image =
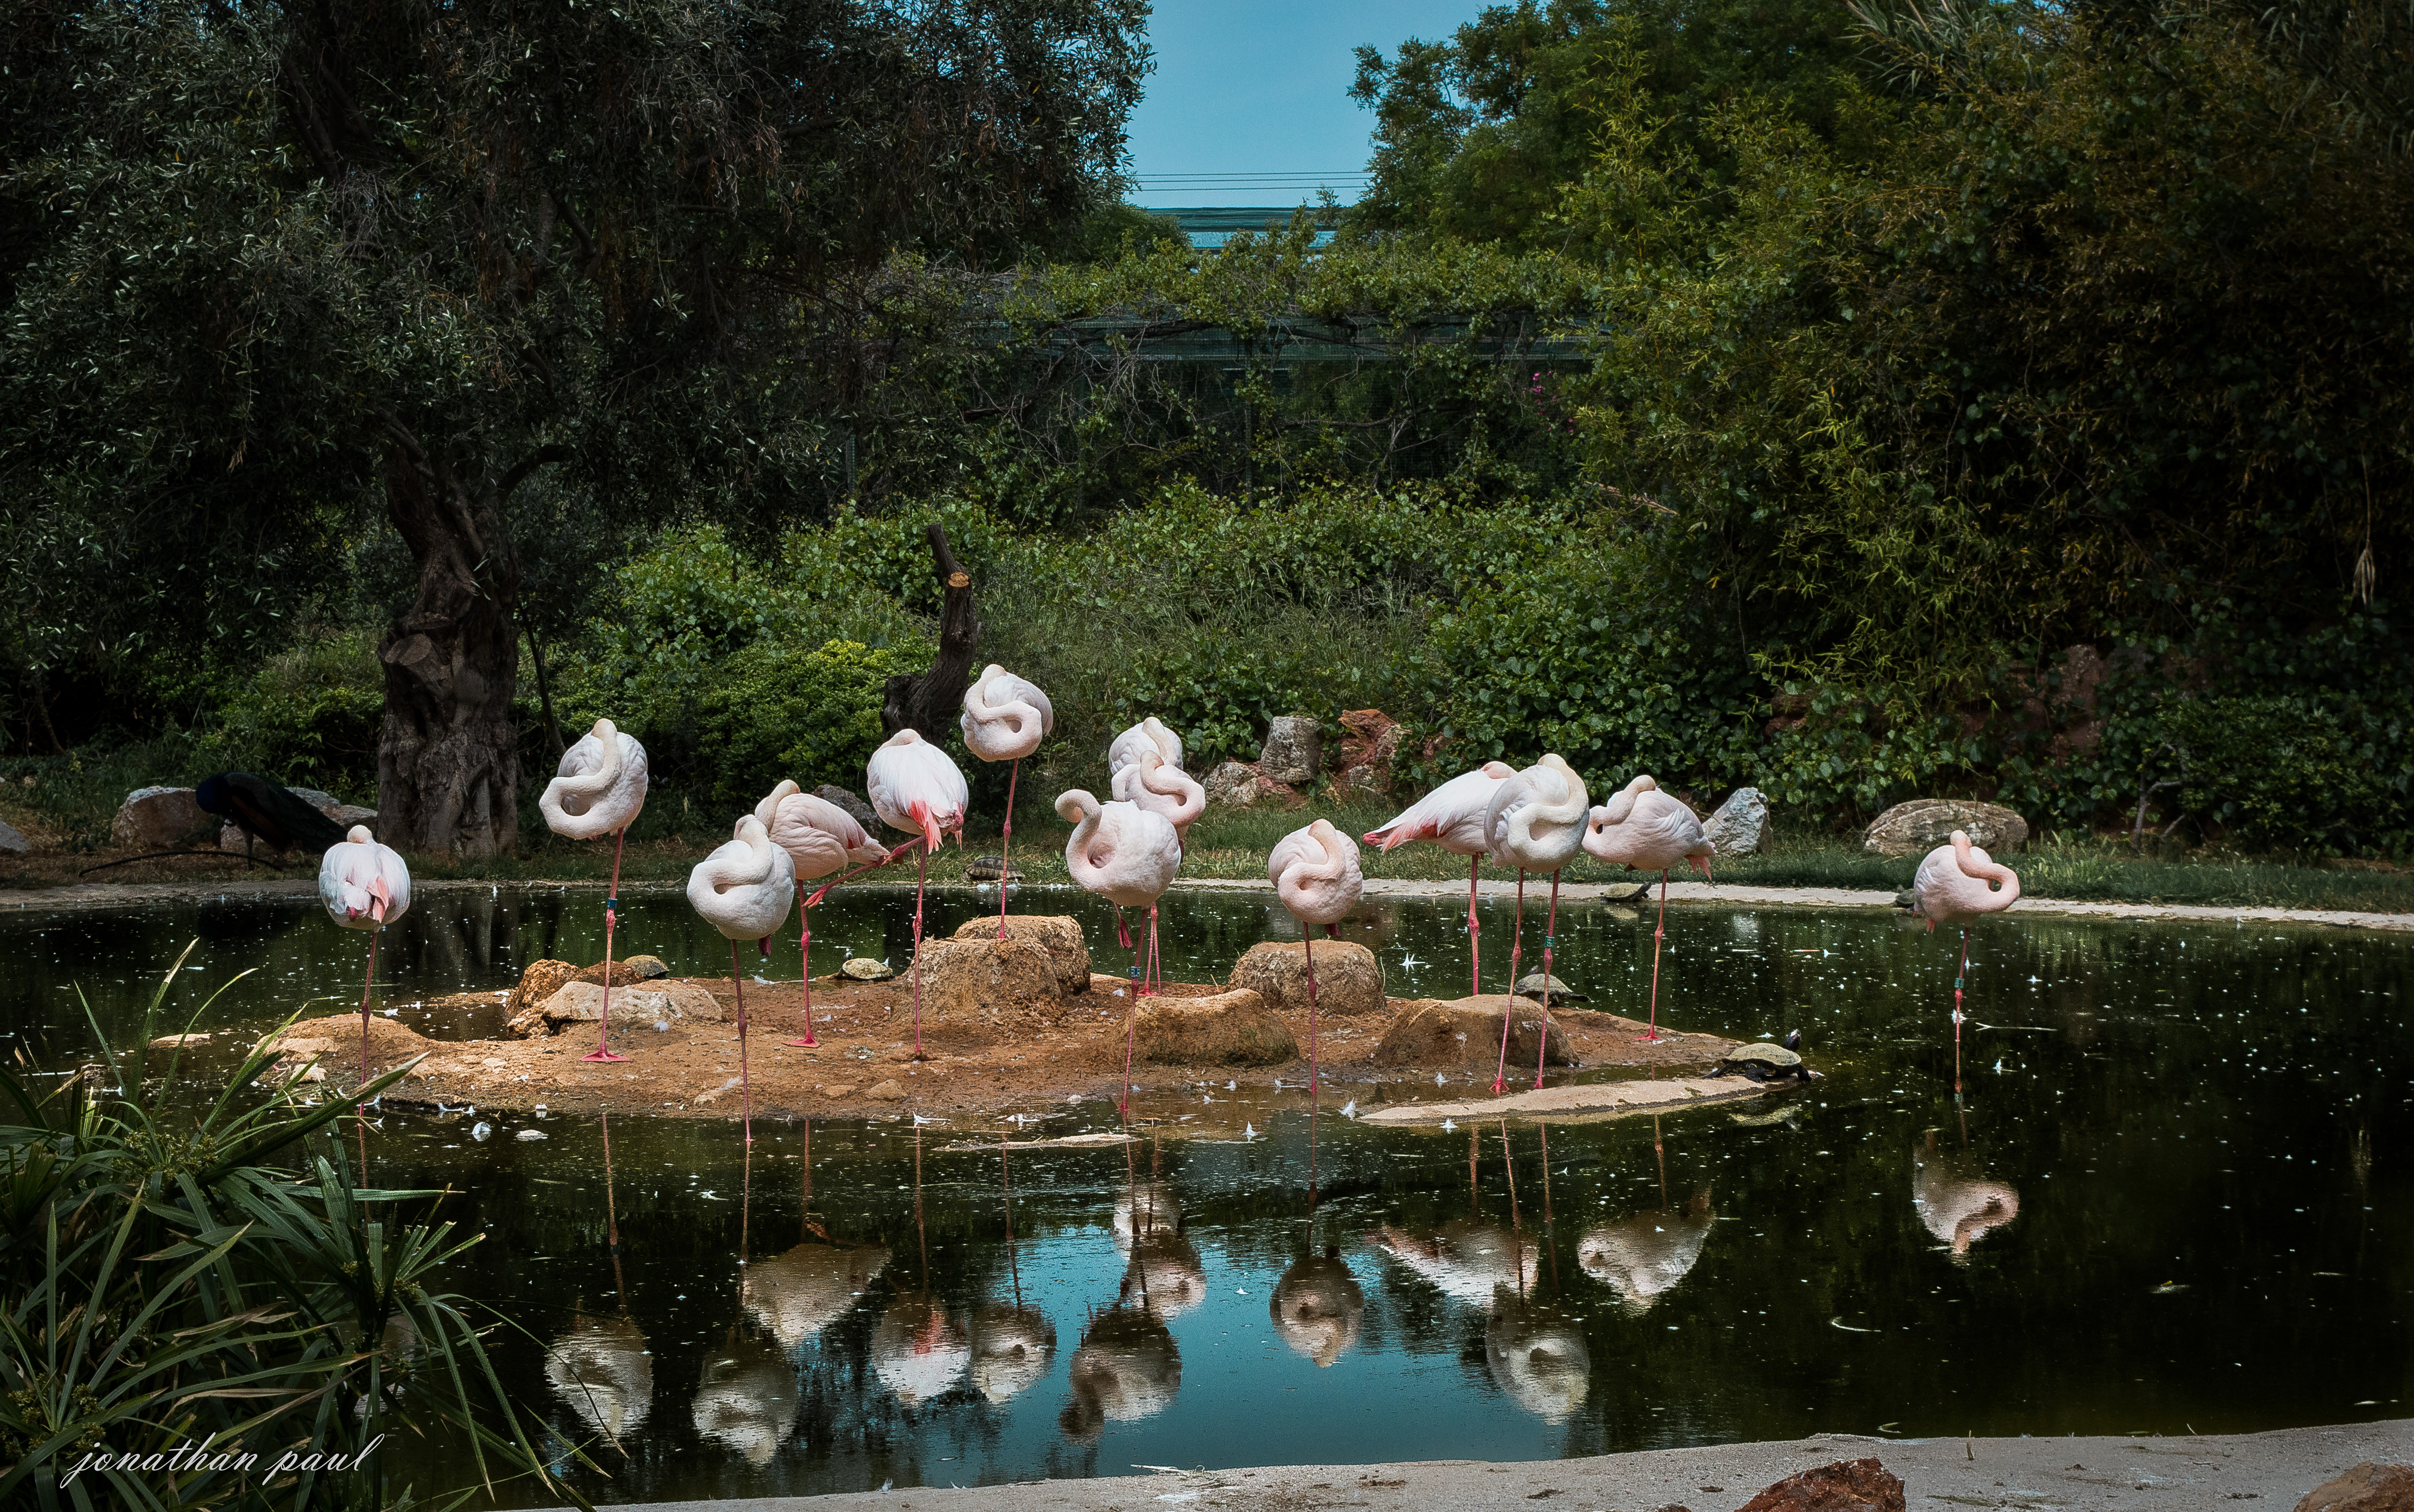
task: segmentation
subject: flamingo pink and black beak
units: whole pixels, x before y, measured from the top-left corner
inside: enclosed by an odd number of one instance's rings
[[[1712,880],[1710,858],[1704,856],[1690,856],[1686,859],[1700,874],[1706,881]]]

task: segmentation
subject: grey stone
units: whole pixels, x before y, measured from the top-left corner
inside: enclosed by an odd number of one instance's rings
[[[23,854],[30,852],[31,843],[22,833],[4,821],[0,821],[0,853]]]
[[[335,809],[345,806],[342,801],[332,795],[320,790],[298,787],[291,787],[287,790],[325,814],[330,814]]]
[[[117,847],[130,849],[164,849],[177,845],[203,823],[204,816],[192,788],[149,786],[129,793],[112,820],[112,842]]]
[[[1312,783],[1320,770],[1321,741],[1316,720],[1305,716],[1290,715],[1273,718],[1257,764],[1259,777],[1286,785]]]
[[[843,810],[863,826],[867,833],[876,837],[881,833],[881,825],[877,815],[865,799],[845,788],[825,783],[813,790],[813,795]]]
[[[617,988],[611,996],[610,1011],[614,1022],[622,1025],[693,1020],[725,1022],[726,1012],[712,993],[683,981]],[[550,1029],[568,1024],[596,1022],[604,1012],[604,992],[600,983],[573,981],[566,983],[541,1006],[541,1016]]]
[[[2014,811],[2000,805],[1973,801],[1923,799],[1898,804],[1878,816],[1864,831],[1863,849],[1870,853],[1897,858],[1921,855],[1947,842],[1953,830],[1964,831],[1978,847],[1993,853],[2011,853],[2024,847],[2030,831],[2024,819]]]
[[[1227,760],[1214,769],[1203,783],[1210,806],[1246,809],[1270,801],[1289,808],[1305,801],[1292,787],[1264,776],[1255,765]]]
[[[1705,823],[1705,833],[1715,845],[1718,859],[1752,854],[1766,843],[1769,811],[1766,797],[1758,788],[1745,787],[1736,790]]]
[[[355,826],[365,826],[374,831],[379,816],[378,810],[362,806],[337,803],[320,810],[328,818],[348,830]]]

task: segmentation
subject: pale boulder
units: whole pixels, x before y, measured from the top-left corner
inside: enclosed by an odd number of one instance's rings
[[[24,834],[5,822],[0,822],[0,853],[22,855],[30,852],[31,843]]]
[[[1287,785],[1313,783],[1320,771],[1321,739],[1316,719],[1293,715],[1272,718],[1257,766],[1258,773],[1264,779]]]
[[[119,848],[149,850],[173,847],[203,824],[206,816],[198,803],[194,788],[149,786],[129,793],[115,815],[112,828],[112,843]]]
[[[1256,992],[1244,989],[1203,997],[1155,996],[1143,1000],[1137,1016],[1134,1052],[1138,1059],[1157,1064],[1234,1066],[1284,1064],[1300,1056],[1296,1038]]]
[[[1716,858],[1721,860],[1755,853],[1766,843],[1770,809],[1765,795],[1758,788],[1745,787],[1734,791],[1704,824],[1705,834],[1716,846]]]
[[[609,1010],[613,1023],[624,1025],[726,1020],[727,1013],[713,994],[689,981],[659,981],[613,987]],[[604,1013],[604,989],[601,983],[571,980],[560,986],[542,1006],[539,1013],[549,1034],[564,1025],[597,1022]]]
[[[1978,847],[1999,855],[2023,849],[2029,835],[2029,826],[2017,812],[2000,805],[1973,801],[1922,799],[1895,805],[1879,815],[1865,831],[1863,845],[1865,852],[1897,858],[1922,855],[1947,842],[1955,830],[1965,831]]]
[[[1007,914],[1005,921],[1008,939],[1039,946],[1048,952],[1057,974],[1059,993],[1068,995],[1085,992],[1090,984],[1092,959],[1078,920],[1065,916],[1041,916]],[[956,940],[996,940],[998,920],[986,914],[964,922],[952,937]]]
[[[1375,1065],[1439,1069],[1472,1063],[1495,1066],[1500,1054],[1503,998],[1494,995],[1453,1001],[1422,1000],[1403,1006],[1387,1027],[1373,1054]],[[1543,1032],[1540,1005],[1523,998],[1514,1000],[1514,1024],[1506,1053],[1509,1066],[1533,1066],[1537,1058],[1537,1034]],[[1548,1063],[1564,1066],[1575,1063],[1557,1023],[1550,1024],[1543,1045]]]
[[[1387,1005],[1381,970],[1374,953],[1364,946],[1346,941],[1318,940],[1314,951],[1318,1011],[1323,1015],[1349,1016],[1383,1012]],[[1305,946],[1299,942],[1261,942],[1245,952],[1234,966],[1227,985],[1255,991],[1277,1013],[1307,1010]]]
[[[990,936],[924,941],[918,967],[923,1013],[933,1017],[995,1021],[1031,1015],[1052,1019],[1061,1011],[1063,996],[1058,964],[1044,945],[1025,939],[995,940],[992,921]]]

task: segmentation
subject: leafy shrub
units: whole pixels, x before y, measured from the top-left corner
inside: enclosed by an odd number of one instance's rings
[[[810,651],[760,639],[723,659],[696,701],[695,730],[710,755],[711,798],[726,809],[748,809],[782,778],[793,779],[808,790],[826,781],[861,791],[868,757],[887,738],[880,717],[884,685],[889,676],[921,669],[927,652],[872,649],[857,641],[831,640]]]
[[[2161,730],[2185,763],[2179,791],[2183,808],[2242,849],[2352,854],[2404,839],[2406,789],[2402,771],[2392,782],[2372,742],[2349,728],[2340,711],[2320,697],[2253,696],[2171,699],[2162,710]]]
[[[229,766],[243,765],[288,786],[317,787],[353,801],[373,802],[377,785],[377,754],[384,700],[383,670],[375,654],[375,634],[365,629],[307,632],[296,646],[270,659],[221,708],[218,724],[204,740],[204,747]]]

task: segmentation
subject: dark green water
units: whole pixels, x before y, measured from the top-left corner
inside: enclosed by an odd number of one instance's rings
[[[453,1281],[567,1353],[504,1345],[515,1386],[570,1439],[616,1425],[627,1456],[599,1450],[613,1477],[581,1482],[598,1502],[965,1484],[1173,1465],[1558,1456],[1832,1430],[1918,1434],[2246,1430],[2407,1414],[2414,1255],[2414,1058],[2405,1001],[2411,940],[2319,929],[1998,920],[1974,932],[1962,1099],[1954,1098],[1950,941],[1868,913],[1672,910],[1661,1011],[1676,1025],[1751,1036],[1799,1025],[1826,1077],[1755,1125],[1714,1111],[1650,1121],[1382,1132],[1336,1115],[1371,1087],[1336,1084],[1314,1120],[1302,1091],[1164,1090],[1139,1105],[1158,1132],[1135,1149],[1037,1152],[1012,1160],[1012,1245],[998,1154],[946,1149],[1015,1125],[759,1124],[751,1161],[732,1126],[616,1119],[607,1180],[621,1251],[609,1253],[604,1146],[594,1120],[542,1119],[545,1141],[471,1140],[467,1120],[387,1116],[369,1147],[379,1180],[466,1188],[452,1215],[489,1236]],[[308,909],[226,906],[132,915],[0,916],[0,1026],[52,1068],[82,1051],[68,984],[83,981],[122,1033],[150,974],[198,935],[190,997],[246,966],[263,968],[220,1005],[227,1025],[267,1024],[309,996],[357,996],[362,942]],[[430,894],[380,954],[384,995],[504,985],[523,959],[598,951],[594,896]],[[1383,904],[1344,928],[1378,950],[1396,993],[1464,991],[1467,943],[1447,905]],[[1560,974],[1602,1006],[1636,1011],[1649,973],[1649,921],[1596,906],[1562,918]],[[1187,896],[1167,905],[1163,935],[1170,975],[1219,971],[1271,926],[1261,899]],[[865,891],[817,912],[815,946],[903,958],[912,894]],[[699,972],[725,965],[725,948],[667,893],[635,900],[623,944]],[[1083,912],[1103,970],[1121,966],[1110,922],[1075,895],[1030,893],[1019,907]],[[1111,1126],[1110,1105],[1046,1108],[1022,1137]],[[932,927],[950,932],[981,900],[934,894]],[[1486,911],[1487,958],[1504,967],[1507,907]],[[465,1478],[435,1454],[410,1468],[425,1488]],[[794,941],[762,971],[795,975]]]

